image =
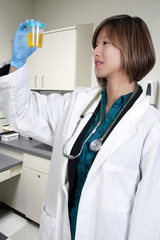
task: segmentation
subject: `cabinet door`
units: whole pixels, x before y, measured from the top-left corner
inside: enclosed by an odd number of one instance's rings
[[[26,217],[38,223],[40,223],[40,219],[41,215],[43,202],[44,202],[45,192],[47,180],[48,175],[31,169],[29,168],[24,167],[24,171],[25,187],[25,209]]]
[[[5,181],[0,183],[0,189],[1,201],[11,207],[24,214],[25,214],[25,205],[24,186],[24,179],[23,172],[22,174],[14,177]],[[23,152],[17,150],[11,149],[9,148],[11,147],[4,147],[4,146],[0,148],[0,153],[17,159],[23,161]]]
[[[43,47],[39,49],[28,59],[29,79],[29,87],[32,89],[58,90],[70,90],[74,89],[75,82],[76,60],[76,29],[71,29],[67,30],[48,33],[44,34]]]

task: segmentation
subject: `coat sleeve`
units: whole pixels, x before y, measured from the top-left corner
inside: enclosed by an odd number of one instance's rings
[[[150,239],[159,240],[160,238],[160,180],[160,122],[151,131],[146,140],[142,151],[141,162],[140,166],[141,176],[141,180],[139,183],[136,194],[130,225],[129,236],[128,240],[152,240]]]
[[[40,94],[37,92],[31,91],[28,87],[28,83],[27,68],[25,64],[23,67],[10,74],[0,77],[0,108],[7,120],[10,125],[14,130],[27,135],[42,142],[53,145],[55,132],[56,128],[66,107],[69,100],[69,94],[64,95],[56,94],[52,94],[48,96]]]

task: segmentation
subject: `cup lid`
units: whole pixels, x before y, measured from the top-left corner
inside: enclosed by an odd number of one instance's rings
[[[26,27],[37,27],[44,28],[47,26],[43,23],[37,22],[30,22],[26,24]]]

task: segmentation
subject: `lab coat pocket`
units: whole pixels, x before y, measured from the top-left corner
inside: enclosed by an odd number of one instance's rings
[[[133,203],[137,185],[139,173],[138,171],[128,169],[115,165],[109,163],[105,163],[101,170],[99,185],[98,192],[97,204],[97,208],[98,208],[105,211],[110,211],[123,212],[130,213],[132,209],[133,205]]]
[[[41,220],[40,227],[39,236],[39,240],[51,240],[55,239],[55,232],[56,220],[52,217],[48,215],[45,209],[45,206],[43,206]]]

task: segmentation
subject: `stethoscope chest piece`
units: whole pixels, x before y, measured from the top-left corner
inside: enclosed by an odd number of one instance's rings
[[[90,144],[90,149],[95,152],[96,152],[100,150],[102,146],[102,142],[101,139],[97,139],[93,140]]]

